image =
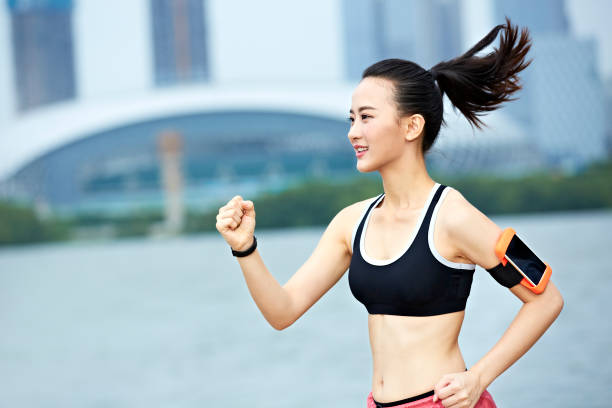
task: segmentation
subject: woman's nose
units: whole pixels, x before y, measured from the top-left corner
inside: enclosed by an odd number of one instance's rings
[[[361,134],[359,127],[357,123],[353,123],[348,132],[348,137],[351,144],[362,135]]]

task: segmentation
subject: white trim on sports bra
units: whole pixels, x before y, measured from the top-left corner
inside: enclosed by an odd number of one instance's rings
[[[430,221],[428,233],[428,244],[431,252],[438,261],[447,266],[458,269],[473,270],[475,269],[475,264],[453,262],[445,258],[439,253],[435,247],[434,242],[433,236],[436,217],[441,204],[445,197],[452,187],[447,187],[441,194],[439,199],[434,208]]]
[[[352,233],[351,242],[351,249],[354,248],[354,243],[356,232],[360,223],[369,207],[371,204],[378,196],[376,196],[369,199],[368,200],[365,205],[362,211],[360,216],[359,216],[357,221],[354,226]]]
[[[432,188],[425,204],[421,211],[419,218],[410,238],[402,251],[392,258],[388,259],[376,259],[367,255],[364,248],[365,236],[368,224],[372,211],[368,213],[363,226],[360,239],[360,250],[362,258],[369,264],[381,266],[390,264],[398,259],[409,249],[417,235],[432,200],[440,184],[436,182]],[[376,202],[372,209],[373,210],[384,197],[384,193]]]

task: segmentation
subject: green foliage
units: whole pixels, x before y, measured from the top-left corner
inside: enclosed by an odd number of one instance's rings
[[[115,228],[116,234],[119,237],[128,237],[145,236],[149,234],[150,229],[153,224],[163,222],[163,216],[160,212],[150,211],[148,212],[141,212],[113,218],[111,221]]]
[[[69,235],[69,224],[59,219],[44,220],[40,219],[36,214],[33,209],[13,202],[0,202],[0,245],[13,244],[19,244],[67,239]]]
[[[326,225],[340,209],[352,203],[376,194],[381,189],[379,180],[365,179],[342,184],[329,182],[322,180],[311,180],[277,194],[265,193],[253,200],[256,206],[257,225],[263,228],[275,228],[293,226]]]
[[[486,214],[518,213],[606,208],[612,207],[612,161],[607,161],[594,164],[581,173],[570,176],[565,176],[555,173],[537,173],[518,179],[506,179],[489,177],[449,178],[440,178],[441,182],[452,186],[458,190],[474,205]]]
[[[462,193],[468,200],[485,214],[526,213],[534,212],[612,208],[612,160],[595,163],[580,173],[569,176],[552,172],[535,173],[518,179],[510,179],[483,175],[466,177],[434,176],[436,181],[453,187]],[[264,193],[256,197],[244,197],[254,202],[257,216],[257,228],[286,228],[310,225],[327,225],[338,211],[351,204],[379,194],[383,191],[380,178],[361,176],[348,182],[330,182],[322,180],[311,180],[278,193]],[[199,224],[191,226],[190,232],[215,231],[217,208],[209,212],[194,217],[200,220]]]
[[[485,214],[517,213],[605,208],[612,208],[612,160],[593,164],[580,173],[570,175],[548,172],[534,174],[516,179],[498,178],[484,175],[480,176],[458,177],[434,175],[435,180],[455,188]],[[281,192],[265,192],[255,197],[244,197],[254,202],[257,216],[257,228],[289,228],[302,226],[327,225],[339,210],[351,204],[380,194],[383,190],[380,178],[369,175],[361,175],[348,181],[332,181],[320,179],[313,179],[291,187]],[[158,210],[143,210],[126,215],[82,214],[68,221],[59,219],[39,219],[33,209],[14,203],[0,202],[0,245],[68,239],[73,228],[87,228],[110,225],[118,237],[149,235],[152,226],[163,222],[163,213]],[[222,203],[206,212],[187,212],[184,233],[192,233],[207,231],[215,231],[216,215]]]
[[[152,225],[163,221],[163,214],[158,210],[149,210],[145,209],[137,212],[119,215],[114,215],[95,213],[87,213],[81,214],[73,218],[72,222],[75,226],[82,227],[111,226],[114,230],[117,237],[131,237],[148,235]]]

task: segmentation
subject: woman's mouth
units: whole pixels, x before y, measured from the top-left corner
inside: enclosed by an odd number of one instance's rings
[[[368,150],[367,148],[360,148],[356,150],[356,156],[357,158],[361,158]]]

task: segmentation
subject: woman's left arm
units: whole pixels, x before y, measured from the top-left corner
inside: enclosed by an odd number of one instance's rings
[[[434,400],[440,399],[445,407],[473,407],[484,390],[502,373],[529,350],[555,320],[563,308],[563,298],[551,279],[542,293],[535,294],[519,283],[509,290],[522,301],[523,305],[510,325],[497,343],[475,364],[466,372],[446,375],[436,384]],[[446,208],[439,222],[443,226],[442,230],[462,255],[485,269],[491,268],[499,264],[494,248],[502,230],[486,216],[472,205],[457,190],[450,190],[444,203]]]

